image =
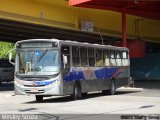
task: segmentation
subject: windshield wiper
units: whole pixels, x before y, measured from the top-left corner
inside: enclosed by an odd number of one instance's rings
[[[38,63],[48,51],[48,49],[46,49],[46,50],[40,57],[37,61]]]

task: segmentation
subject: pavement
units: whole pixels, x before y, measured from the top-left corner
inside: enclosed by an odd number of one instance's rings
[[[156,87],[154,90],[153,84],[149,84],[153,87],[148,88],[142,87],[140,86],[132,88],[128,87],[124,87],[117,89],[116,95],[111,96],[107,95],[108,96],[103,96],[100,91],[89,93],[87,96],[80,100],[75,101],[71,100],[71,96],[60,97],[62,96],[46,97],[42,103],[38,103],[35,101],[35,97],[32,95],[28,96],[24,95],[18,95],[14,96],[14,92],[10,88],[13,84],[9,84],[9,89],[5,90],[3,89],[6,89],[7,83],[5,83],[5,84],[1,86],[0,97],[0,113],[7,114],[5,113],[12,114],[10,113],[24,114],[28,113],[33,114],[42,114],[47,116],[52,119],[63,120],[71,120],[76,119],[80,120],[95,119],[104,120],[102,119],[114,120],[123,119],[127,117],[134,118],[136,118],[136,115],[139,115],[139,117],[145,117],[145,115],[153,115],[157,114],[160,115],[160,90]],[[153,120],[159,120],[160,116],[155,116],[158,118]],[[157,86],[158,84],[159,83],[154,84]],[[145,86],[144,83],[143,86]],[[125,115],[130,115],[128,116]],[[148,119],[150,118],[145,118]]]

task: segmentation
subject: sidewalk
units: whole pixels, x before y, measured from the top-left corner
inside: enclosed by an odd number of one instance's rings
[[[14,96],[14,91],[0,91],[0,98],[5,98],[3,97],[7,98],[13,96]]]
[[[143,88],[130,87],[121,87],[116,90],[117,91],[129,91],[127,92],[131,91],[135,92],[139,91],[143,91]]]

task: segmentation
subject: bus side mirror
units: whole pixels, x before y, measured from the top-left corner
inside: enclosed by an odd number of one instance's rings
[[[9,61],[12,65],[16,65],[14,64],[16,63],[12,62],[12,51],[16,49],[13,49],[9,51]]]
[[[68,63],[67,56],[63,55],[63,60],[64,66],[63,66],[65,70],[65,65]]]

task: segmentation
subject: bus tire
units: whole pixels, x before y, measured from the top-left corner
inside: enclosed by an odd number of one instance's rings
[[[43,95],[37,95],[35,96],[36,98],[37,103],[38,102],[42,102],[43,100]]]
[[[114,79],[112,79],[110,83],[110,89],[108,91],[109,96],[110,95],[114,95],[116,91],[116,84]]]
[[[108,95],[108,90],[102,90],[102,95]]]
[[[75,100],[80,99],[82,97],[81,88],[80,84],[75,83],[77,84],[74,85],[73,93],[72,97],[74,101]]]
[[[87,92],[83,93],[82,92],[82,97],[86,97],[87,96]]]

